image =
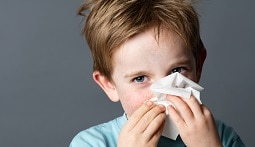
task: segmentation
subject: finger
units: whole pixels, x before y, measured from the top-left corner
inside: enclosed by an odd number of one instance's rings
[[[154,117],[154,118],[148,125],[144,132],[150,136],[151,136],[156,133],[156,132],[160,130],[161,126],[164,125],[164,120],[165,122],[166,115],[164,111],[161,111],[159,114]],[[164,107],[163,105],[161,109],[165,109],[165,105]]]
[[[178,112],[181,117],[182,117],[185,122],[189,123],[193,120],[194,116],[192,111],[191,110],[189,106],[182,98],[175,96],[170,95],[166,98],[175,106],[175,108]]]
[[[202,104],[201,107],[203,114],[203,116],[207,118],[208,119],[213,120],[214,123],[214,119],[212,113],[210,111],[206,106]]]
[[[128,122],[127,123],[123,128],[124,129],[126,129],[128,131],[132,130],[140,120],[146,113],[147,112],[154,106],[154,103],[150,101],[148,101],[146,102],[139,107],[129,118]]]
[[[168,118],[169,117],[170,117],[176,126],[178,130],[182,130],[180,129],[184,127],[185,125],[186,127],[186,124],[182,118],[178,113],[175,108],[171,105],[170,105],[167,107],[169,114]]]
[[[165,107],[162,105],[157,105],[159,106],[155,106],[144,115],[137,124],[136,127],[136,128],[139,128],[135,130],[137,133],[145,132],[143,131],[148,130],[150,129],[148,128],[151,123],[154,123],[155,118],[161,113],[165,111]],[[158,123],[157,125],[159,126]]]
[[[166,114],[164,113],[159,114],[153,121],[152,121],[148,127],[149,128],[145,130],[144,135],[145,133],[147,137],[148,136],[147,140],[154,140],[156,142],[158,141],[163,131],[165,119],[166,118]]]
[[[203,114],[202,106],[194,96],[192,96],[188,99],[184,99],[186,98],[182,99],[187,103],[191,110],[195,118],[198,118],[202,116]]]

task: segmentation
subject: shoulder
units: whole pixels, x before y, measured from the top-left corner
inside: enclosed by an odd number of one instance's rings
[[[70,147],[91,146],[112,146],[116,146],[118,135],[121,129],[125,122],[125,118],[126,117],[122,116],[115,119],[105,123],[91,127],[78,133],[73,139],[70,145]]]
[[[232,127],[227,125],[221,121],[217,120],[216,119],[216,124],[218,131],[219,134],[222,142],[224,146],[233,147],[243,147],[245,146],[239,135],[238,135]]]

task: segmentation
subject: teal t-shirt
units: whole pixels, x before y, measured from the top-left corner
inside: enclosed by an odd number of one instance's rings
[[[92,127],[77,134],[73,139],[70,145],[70,147],[113,147],[117,146],[118,136],[122,127],[123,127],[127,120],[125,116],[125,115],[122,116],[117,118],[111,121],[95,126]],[[245,147],[245,146],[241,139],[235,131],[230,127],[219,121],[216,121],[216,123],[221,140],[224,147]],[[158,145],[158,147],[184,147],[185,145],[182,140],[180,136],[178,136],[176,140],[174,140],[161,136]]]

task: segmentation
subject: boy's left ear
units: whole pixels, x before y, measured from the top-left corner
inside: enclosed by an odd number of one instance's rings
[[[202,72],[204,62],[206,58],[207,54],[206,48],[204,46],[203,48],[199,57],[198,56],[197,69],[197,76],[198,82],[200,80]]]
[[[120,101],[119,100],[118,93],[116,88],[113,82],[109,81],[109,79],[107,78],[98,71],[94,71],[93,74],[93,78],[96,83],[100,86],[107,95],[110,100],[114,102]]]

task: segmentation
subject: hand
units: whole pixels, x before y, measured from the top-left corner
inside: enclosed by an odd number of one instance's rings
[[[151,101],[147,101],[147,102],[141,105],[131,116],[121,131],[121,132],[118,139],[118,147],[132,147],[136,146],[143,147],[148,147],[157,146],[157,144],[162,133],[164,125],[165,115],[165,107],[162,105],[156,105],[152,102]]]
[[[192,95],[190,99],[181,98],[176,96],[168,95],[167,98],[170,102],[172,102],[175,107],[171,106],[168,107],[169,115],[175,124],[178,130],[183,141],[186,145],[186,146],[193,147],[193,146],[200,147],[211,147],[209,146],[215,147],[222,146],[217,130],[213,116],[209,110],[203,105],[199,104],[197,100],[196,100]]]

